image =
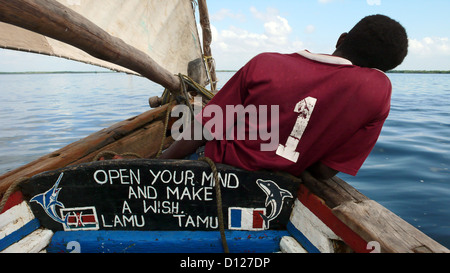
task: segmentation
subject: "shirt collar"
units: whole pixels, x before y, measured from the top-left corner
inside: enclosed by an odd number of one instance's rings
[[[304,50],[296,53],[306,58],[316,61],[324,63],[334,64],[343,65],[352,65],[352,62],[344,58],[330,55],[318,54],[312,53],[306,50]]]

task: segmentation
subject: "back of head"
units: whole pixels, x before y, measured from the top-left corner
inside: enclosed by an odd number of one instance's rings
[[[353,28],[342,42],[337,49],[341,55],[353,62],[353,64],[363,67],[376,68],[385,71],[391,70],[401,64],[405,58],[408,52],[408,40],[406,31],[400,23],[384,15],[372,15],[364,18],[357,24]]]

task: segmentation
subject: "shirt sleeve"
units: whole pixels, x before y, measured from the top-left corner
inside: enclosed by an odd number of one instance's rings
[[[382,127],[386,119],[382,119],[369,124],[359,130],[346,142],[336,149],[328,154],[330,156],[327,156],[321,160],[322,163],[335,170],[354,176],[356,176],[365,161],[373,149],[378,139],[382,129]]]

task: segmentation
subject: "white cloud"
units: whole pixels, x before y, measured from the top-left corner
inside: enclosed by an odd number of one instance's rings
[[[292,32],[292,28],[289,24],[288,20],[280,16],[278,10],[273,8],[266,8],[266,12],[262,12],[258,11],[255,7],[251,7],[250,10],[254,17],[264,22],[265,34],[270,38],[275,38],[279,39],[286,40],[287,36]],[[280,44],[280,42],[276,42],[276,44]]]
[[[367,0],[367,4],[372,6],[375,5],[381,5],[381,0]]]
[[[273,20],[274,17],[278,16],[279,12],[278,10],[274,8],[270,8],[270,7],[266,9],[266,12],[261,12],[257,10],[253,5],[251,8],[250,6],[250,11],[255,18],[265,21],[268,21]]]
[[[284,36],[289,35],[292,31],[292,29],[286,19],[280,16],[276,16],[276,20],[272,20],[264,24],[265,29],[266,31],[269,35],[278,36]]]
[[[226,29],[218,30],[212,25],[213,41],[213,53],[216,58],[216,62],[223,68],[233,68],[235,69],[240,67],[253,57],[262,52],[280,52],[291,53],[302,49],[303,43],[299,41],[291,41],[290,36],[293,30],[287,19],[281,16],[278,10],[273,8],[269,8],[264,11],[260,11],[254,7],[250,7],[250,11],[253,17],[262,23],[263,31],[250,31],[239,26],[231,25]],[[227,17],[228,11],[224,11],[218,14],[216,19],[220,19],[222,15]]]
[[[227,18],[229,18],[237,20],[241,22],[245,21],[245,15],[241,13],[233,13],[231,10],[222,8],[224,9],[220,9],[217,13],[211,15],[210,17],[212,21],[221,21]]]
[[[315,26],[313,25],[309,25],[305,28],[305,32],[310,34],[311,33],[315,32]]]
[[[450,39],[446,37],[425,37],[421,39],[409,38],[409,52],[406,58],[404,63],[397,69],[406,69],[433,70],[450,70]]]
[[[410,53],[418,55],[426,56],[433,55],[443,55],[450,56],[450,42],[449,38],[445,37],[426,37],[420,40],[416,39],[409,39],[409,47]]]

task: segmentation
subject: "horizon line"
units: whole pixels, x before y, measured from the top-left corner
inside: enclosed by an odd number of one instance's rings
[[[84,74],[105,73],[123,73],[127,74],[125,72],[111,71],[73,71],[67,70],[69,71],[0,71],[0,75],[17,74]],[[400,70],[392,70],[385,72],[388,73],[423,73],[423,74],[427,73],[431,74],[435,73],[440,74],[450,74],[450,70],[417,70],[407,69],[404,69]],[[239,70],[231,69],[217,69],[216,72],[236,72]]]

